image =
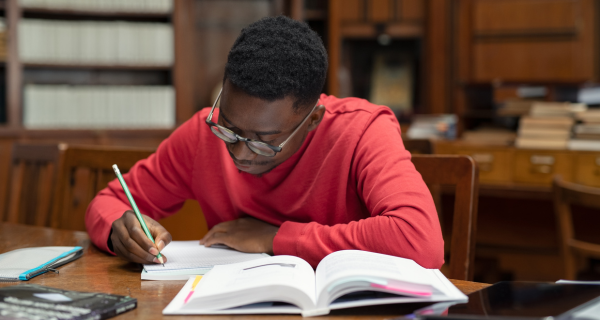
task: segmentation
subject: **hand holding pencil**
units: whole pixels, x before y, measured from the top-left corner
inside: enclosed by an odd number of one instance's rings
[[[117,166],[113,165],[117,177],[133,209],[125,212],[122,217],[113,222],[112,227],[112,233],[110,238],[114,251],[117,255],[133,262],[142,263],[164,263],[167,259],[159,253],[171,240],[171,235],[159,223],[147,216],[143,216],[140,212]]]

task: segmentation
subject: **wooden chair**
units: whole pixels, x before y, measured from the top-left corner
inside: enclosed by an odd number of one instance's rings
[[[16,143],[13,145],[10,166],[9,185],[7,198],[5,210],[4,221],[41,226],[49,226],[52,206],[55,201],[54,193],[58,172],[61,165],[66,144],[32,144]]]
[[[404,138],[403,136],[403,141],[405,149],[409,151],[410,153],[414,155],[419,154],[431,154],[433,153],[433,149],[432,142],[428,139],[412,139]]]
[[[57,201],[53,209],[53,217],[52,226],[56,228],[85,231],[85,213],[89,204],[98,192],[107,186],[108,182],[116,178],[111,165],[117,163],[122,173],[126,173],[136,162],[149,156],[155,151],[155,149],[96,146],[69,146],[65,152],[63,168],[61,170],[61,176],[57,185],[59,201]],[[197,201],[189,200],[179,212],[173,216],[159,221],[172,235],[174,240],[199,240],[207,231],[207,227]]]
[[[472,280],[474,267],[477,215],[478,193],[478,169],[472,157],[459,155],[414,155],[411,160],[427,185],[455,186],[455,200],[450,243],[450,253],[449,270],[446,276],[452,279],[463,280]]]
[[[564,266],[564,279],[575,280],[577,275],[577,259],[583,257],[591,257],[600,258],[600,244],[588,242],[576,239],[571,208],[571,204],[594,209],[600,209],[600,188],[589,187],[574,183],[563,181],[560,176],[555,176],[553,182],[553,193],[555,213],[558,226],[560,243],[559,244]]]

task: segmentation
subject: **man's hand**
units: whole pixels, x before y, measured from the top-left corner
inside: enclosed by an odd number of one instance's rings
[[[273,240],[280,227],[269,224],[253,218],[241,218],[236,220],[220,223],[213,227],[199,242],[207,247],[217,244],[222,244],[242,252],[257,253],[264,253],[273,254]]]
[[[159,263],[158,259],[156,259],[156,255],[168,244],[172,241],[172,237],[168,231],[156,221],[146,215],[142,215],[149,230],[155,240],[156,245],[147,237],[142,228],[133,211],[128,210],[120,218],[113,222],[111,239],[114,251],[118,256],[130,261],[144,264],[153,263]],[[163,258],[166,263],[166,258],[163,254]]]

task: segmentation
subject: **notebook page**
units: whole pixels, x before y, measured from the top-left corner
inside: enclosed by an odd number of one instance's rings
[[[0,278],[13,279],[18,279],[19,275],[23,273],[46,264],[54,260],[63,254],[76,248],[74,247],[53,246],[55,247],[33,247],[14,250],[0,255]]]
[[[148,273],[157,272],[164,272],[176,270],[208,268],[212,268],[213,266],[247,261],[267,257],[269,255],[254,253],[243,253],[232,249],[221,247],[205,247],[199,244],[198,240],[192,241],[173,241],[163,249],[161,253],[167,257],[167,261],[163,267],[161,264],[145,264],[144,268]]]

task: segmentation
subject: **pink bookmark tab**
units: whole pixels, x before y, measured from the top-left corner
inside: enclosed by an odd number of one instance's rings
[[[430,296],[433,294],[430,292],[425,292],[408,290],[388,285],[384,285],[373,283],[371,283],[370,286],[375,288],[379,288],[394,291],[404,293],[412,295],[423,296]]]
[[[197,285],[200,281],[202,278],[202,276],[196,276],[196,277],[192,285],[192,289],[191,290],[187,296],[184,301],[184,304],[186,304],[194,292]]]

